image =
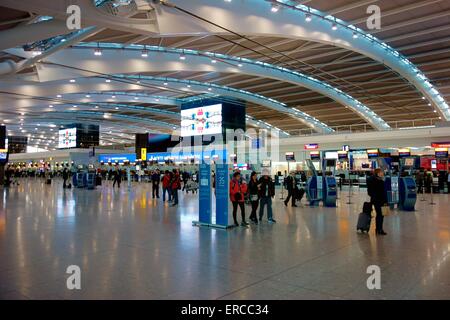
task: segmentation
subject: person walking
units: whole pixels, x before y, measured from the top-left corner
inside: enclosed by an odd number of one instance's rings
[[[419,194],[423,194],[424,179],[424,175],[422,170],[418,170],[416,173],[415,177],[417,186],[418,187],[417,192]]]
[[[253,171],[251,174],[250,180],[248,186],[248,190],[250,198],[251,206],[252,210],[250,215],[250,219],[253,223],[258,224],[257,214],[257,210],[259,205],[259,193],[258,184],[257,173]]]
[[[160,173],[158,169],[156,169],[153,173],[151,177],[152,185],[152,198],[154,199],[155,197],[159,199],[159,187],[161,178]]]
[[[117,171],[115,171],[113,185],[113,189],[115,186],[117,182],[118,189],[119,187],[120,189],[120,185],[122,180],[122,174],[120,169],[118,167]]]
[[[262,176],[259,181],[259,191],[260,201],[259,218],[261,222],[264,212],[264,207],[267,206],[267,215],[269,223],[276,223],[276,221],[273,217],[272,203],[272,199],[275,195],[275,187],[274,183],[267,170],[264,170]]]
[[[239,205],[241,214],[242,219],[241,226],[247,227],[248,225],[247,221],[246,223],[245,214],[244,197],[247,191],[247,186],[245,180],[241,179],[241,176],[239,172],[235,172],[231,181],[230,182],[230,199],[232,203],[233,209],[233,214],[234,224],[236,227],[240,225],[237,220],[237,211]]]
[[[387,202],[387,197],[384,180],[384,173],[381,168],[376,168],[373,176],[369,177],[367,184],[367,191],[370,198],[371,203],[375,209],[376,213],[376,235],[384,235],[388,234],[383,230],[383,225],[384,217],[382,213],[382,208]]]
[[[170,172],[167,170],[166,170],[162,179],[162,184],[163,198],[163,202],[167,201],[166,200],[166,192],[168,196],[168,201],[170,202],[172,197],[171,192],[170,184],[171,180]]]
[[[284,202],[285,206],[287,206],[289,202],[290,199],[292,199],[292,204],[291,202],[292,207],[297,207],[297,205],[295,203],[295,197],[294,192],[296,187],[295,174],[292,170],[289,175],[286,179],[285,183],[287,191],[288,191],[288,195]]]
[[[173,199],[173,203],[172,206],[177,206],[179,202],[178,193],[178,192],[181,188],[181,180],[180,175],[177,169],[173,169],[173,173],[171,181],[171,190]]]
[[[67,188],[67,181],[69,178],[69,173],[67,169],[68,168],[64,168],[62,173],[63,183],[63,187],[64,189]]]

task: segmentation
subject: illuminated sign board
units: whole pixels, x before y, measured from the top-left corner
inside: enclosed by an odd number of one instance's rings
[[[313,160],[320,160],[320,152],[318,151],[313,151],[311,152],[310,153],[310,159]]]
[[[405,148],[403,149],[399,149],[398,152],[400,158],[404,157],[408,157],[412,155],[411,154],[410,149]]]
[[[217,104],[213,105],[181,110],[181,136],[185,137],[201,135],[211,135],[218,134],[222,133],[222,104]]]
[[[65,129],[59,130],[58,139],[58,148],[62,149],[63,148],[76,148],[77,144],[77,129],[75,128],[68,128],[70,129]]]
[[[448,152],[448,148],[435,148],[435,157],[438,158],[447,158],[449,157]]]
[[[286,159],[286,161],[295,161],[295,157],[294,152],[287,152],[285,153]]]
[[[304,150],[315,150],[319,148],[319,144],[305,144],[304,146]]]
[[[338,154],[338,158],[339,160],[343,160],[348,159],[348,152],[346,151],[339,151]]]
[[[111,162],[109,163],[114,163],[119,162],[117,163],[132,162],[136,162],[136,154],[107,154],[103,155],[100,155],[99,158],[99,162],[103,162],[106,163]]]
[[[147,159],[147,148],[141,148],[141,159],[142,161],[146,161]]]
[[[450,148],[450,142],[433,142],[431,145],[431,147],[436,148]]]
[[[368,159],[369,158],[377,158],[379,154],[379,150],[377,149],[371,149],[367,150]]]

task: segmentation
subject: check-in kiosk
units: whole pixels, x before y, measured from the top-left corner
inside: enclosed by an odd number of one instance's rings
[[[336,179],[332,176],[324,176],[323,179],[323,205],[327,207],[336,207],[337,191]]]
[[[86,182],[87,178],[86,177],[86,173],[82,172],[78,172],[76,175],[77,177],[76,176],[77,183],[76,187],[78,188],[82,188],[86,187]]]
[[[322,195],[323,183],[322,177],[318,176],[317,172],[311,160],[306,160],[306,163],[308,167],[312,174],[308,179],[306,187],[306,196],[310,206],[317,206],[320,202],[322,199]]]
[[[95,177],[95,173],[90,172],[86,174],[86,187],[89,189],[95,189],[96,185]]]
[[[395,176],[386,176],[385,179],[385,188],[387,195],[388,203],[392,210],[399,202],[399,177]]]
[[[411,177],[400,177],[399,180],[399,209],[406,211],[415,211],[415,205],[417,198],[416,184],[414,179]]]

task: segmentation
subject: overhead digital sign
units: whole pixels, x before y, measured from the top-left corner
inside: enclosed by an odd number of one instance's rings
[[[315,150],[319,148],[319,144],[314,143],[312,144],[305,144],[304,147],[305,150]]]
[[[411,152],[410,149],[405,148],[403,149],[399,149],[398,152],[400,158],[407,157],[411,156]]]
[[[215,104],[213,105],[199,107],[181,110],[181,136],[185,137],[203,135],[207,135],[222,134],[222,104]]]
[[[59,130],[58,148],[76,148],[77,144],[77,129],[75,128],[67,128],[69,129],[65,129]]]
[[[377,149],[371,149],[367,150],[368,159],[369,158],[377,158],[379,155],[379,150]]]
[[[295,161],[295,157],[294,152],[287,152],[285,153],[286,159],[286,161]]]
[[[313,160],[320,160],[320,152],[318,151],[313,151],[311,152],[310,153],[310,159]]]
[[[435,156],[436,158],[445,159],[449,157],[448,150],[448,148],[435,148]]]

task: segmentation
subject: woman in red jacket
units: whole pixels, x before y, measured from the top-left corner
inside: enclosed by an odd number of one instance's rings
[[[178,190],[181,189],[181,179],[178,170],[174,169],[173,172],[173,177],[171,182],[171,186],[172,192],[173,202],[172,206],[174,206],[178,205]]]
[[[247,191],[247,185],[244,180],[241,180],[240,172],[236,172],[233,174],[233,178],[230,182],[230,197],[233,207],[233,217],[235,226],[239,226],[237,219],[237,209],[239,205],[241,211],[242,221],[241,226],[249,226],[245,219],[245,214],[244,197]]]

